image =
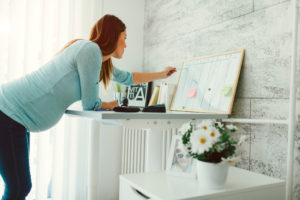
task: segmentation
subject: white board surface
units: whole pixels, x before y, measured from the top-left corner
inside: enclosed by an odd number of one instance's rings
[[[244,55],[244,49],[238,50],[190,59],[183,62],[179,78],[173,97],[171,106],[171,110],[195,112],[222,113],[230,114],[231,112],[238,81]]]

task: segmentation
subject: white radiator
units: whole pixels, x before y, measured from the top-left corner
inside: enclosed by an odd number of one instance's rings
[[[141,129],[123,127],[122,152],[122,161],[121,172],[122,174],[135,173],[144,172],[145,170],[145,147],[146,135],[148,131],[147,129]]]
[[[159,140],[161,143],[152,144],[148,144],[148,141],[152,141],[148,138],[151,137],[151,130],[149,129],[139,128],[123,127],[122,148],[122,161],[121,172],[122,174],[139,173],[145,172],[147,168],[147,161],[152,159],[147,159],[148,152],[150,149],[149,147],[153,145],[157,145],[161,146],[162,151],[161,152],[161,170],[165,170],[171,142],[172,140],[172,136],[177,134],[177,129],[171,128],[166,130],[162,130],[161,135]]]

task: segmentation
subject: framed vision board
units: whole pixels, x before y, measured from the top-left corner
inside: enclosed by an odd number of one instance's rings
[[[173,96],[170,108],[170,110],[177,111],[182,111],[206,113],[225,114],[231,114],[234,99],[237,87],[240,72],[244,56],[245,49],[224,52],[211,55],[188,59],[183,62],[177,84]]]

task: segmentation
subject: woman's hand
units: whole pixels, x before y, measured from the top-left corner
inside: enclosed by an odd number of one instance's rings
[[[114,109],[112,108],[119,106],[118,103],[119,102],[113,101],[109,102],[102,102],[101,107],[101,109],[112,110]]]
[[[160,72],[145,73],[133,72],[133,80],[134,84],[138,84],[145,83],[156,80],[163,79],[170,77],[171,75],[177,71],[176,68],[169,66],[167,66]]]
[[[177,71],[176,68],[169,66],[168,66],[164,68],[162,72],[163,78],[167,78]]]

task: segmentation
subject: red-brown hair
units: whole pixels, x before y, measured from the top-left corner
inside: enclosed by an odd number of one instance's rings
[[[117,46],[117,43],[121,32],[125,31],[126,27],[125,25],[120,19],[113,15],[104,15],[103,17],[98,20],[92,28],[90,32],[90,35],[89,40],[98,44],[98,45],[101,50],[103,56],[108,55],[114,52]],[[111,59],[111,58],[101,64],[102,65],[99,80],[99,82],[103,82],[105,89],[106,89],[110,81],[113,69],[113,65]],[[63,50],[68,47],[75,42],[82,39],[75,39],[67,43],[63,49]]]

